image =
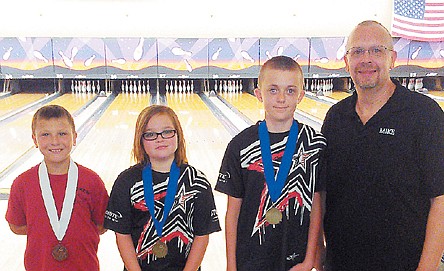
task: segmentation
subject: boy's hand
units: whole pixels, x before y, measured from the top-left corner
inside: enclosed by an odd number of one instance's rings
[[[9,226],[12,232],[18,235],[27,235],[27,225],[18,226],[13,224],[9,223]]]

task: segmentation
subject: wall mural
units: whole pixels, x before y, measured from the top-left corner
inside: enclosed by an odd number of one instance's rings
[[[91,78],[100,77],[106,74],[104,39],[94,38],[53,38],[53,48],[54,70],[56,77],[71,78],[75,77],[78,78],[84,78],[88,77]]]
[[[137,77],[153,78],[157,77],[158,72],[157,68],[158,64],[156,39],[152,38],[106,38],[104,40],[107,72],[104,74],[113,79],[122,78],[128,78],[132,76]]]
[[[260,64],[259,57],[259,50],[260,46],[259,42],[259,38],[228,38],[226,39],[221,38],[217,39],[213,39],[209,40],[209,61],[208,65],[209,69],[209,78],[232,78],[253,77],[257,76],[259,70],[258,68]]]
[[[274,56],[281,55],[285,55],[291,57],[298,62],[301,66],[306,77],[309,73],[310,59],[310,39],[306,38],[275,38],[273,39],[270,38],[266,39],[260,39],[260,63],[263,63],[269,59]]]
[[[345,77],[349,75],[345,72],[343,57],[345,53],[346,38],[339,37],[329,38],[217,38],[213,39],[199,38],[6,38],[0,38],[0,78],[91,78],[104,79],[153,78],[253,78],[257,77],[261,63],[275,55],[286,55],[295,59],[302,66],[305,78]],[[444,42],[425,42],[413,41],[401,38],[394,38],[394,47],[398,54],[395,67],[392,71],[392,76],[399,77],[444,76]]]
[[[204,78],[208,77],[208,39],[194,39],[190,38],[184,39],[163,38],[161,39],[157,39],[158,61],[158,73],[160,78]]]
[[[44,77],[55,77],[54,69],[53,54],[52,38],[0,38],[0,56],[1,54],[0,62],[2,78],[6,78],[17,77],[21,78]]]

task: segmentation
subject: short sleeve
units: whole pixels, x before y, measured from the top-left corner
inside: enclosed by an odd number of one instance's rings
[[[131,217],[131,204],[129,187],[125,185],[126,179],[127,174],[120,174],[113,185],[105,214],[104,223],[104,227],[113,231],[123,234],[131,234],[132,230]]]
[[[6,220],[11,224],[18,226],[26,225],[27,223],[25,211],[24,192],[22,185],[23,181],[21,179],[21,175],[14,180],[14,181],[11,187],[10,193],[8,201],[8,207],[6,213]]]
[[[193,225],[194,230],[194,234],[198,236],[206,235],[221,230],[220,225],[218,214],[216,208],[214,197],[210,184],[208,182],[208,186],[200,191],[196,196],[195,203],[195,211]]]
[[[238,198],[243,198],[245,189],[242,180],[242,175],[240,157],[240,153],[239,149],[233,140],[228,144],[228,145],[223,158],[220,169],[217,182],[215,188],[216,191]]]
[[[108,194],[102,179],[97,175],[93,178],[94,194],[93,198],[92,217],[93,220],[96,225],[103,225],[104,221],[104,216],[107,206],[109,198]]]

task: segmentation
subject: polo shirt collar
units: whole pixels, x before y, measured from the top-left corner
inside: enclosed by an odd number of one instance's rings
[[[393,94],[383,106],[376,114],[375,116],[387,111],[392,112],[404,109],[405,104],[403,101],[403,97],[407,94],[408,90],[403,86],[395,79],[391,79],[396,86]],[[347,107],[346,114],[350,116],[353,116],[359,119],[359,117],[356,112],[355,108],[357,100],[357,94],[355,90],[349,100],[348,98],[346,109]]]

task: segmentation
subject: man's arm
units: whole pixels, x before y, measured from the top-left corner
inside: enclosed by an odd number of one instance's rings
[[[225,220],[225,229],[226,243],[227,271],[237,271],[236,262],[236,253],[237,233],[238,219],[242,202],[242,199],[233,197],[228,195],[228,202],[226,215]]]
[[[429,213],[426,231],[426,235],[420,262],[418,266],[417,271],[434,271],[438,269],[439,263],[444,250],[444,194],[435,198],[431,199],[431,207]]]

